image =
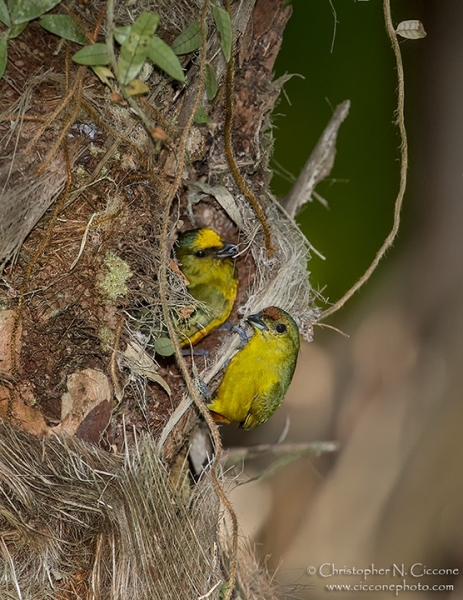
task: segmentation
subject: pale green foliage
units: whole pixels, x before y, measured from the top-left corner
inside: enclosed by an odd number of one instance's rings
[[[50,10],[55,6],[60,3],[61,0],[9,0],[8,6],[12,24],[17,24],[26,23],[39,17]]]
[[[14,25],[9,29],[8,34],[8,40],[13,39],[19,36],[23,31],[27,25],[27,23],[23,23],[15,25]]]
[[[11,22],[7,6],[6,5],[4,0],[0,0],[0,21],[9,28],[11,26]]]
[[[7,40],[15,38],[22,33],[28,22],[40,17],[59,3],[62,0],[9,0],[8,7],[4,0],[0,0],[0,21],[9,29],[0,35],[0,78],[4,75],[7,62]]]
[[[206,124],[210,122],[210,118],[209,117],[203,108],[200,107],[197,111],[194,117],[194,119],[195,123],[200,124]]]
[[[185,81],[183,70],[177,57],[170,47],[158,37],[154,36],[160,16],[149,12],[142,12],[133,24],[119,27],[114,31],[114,37],[121,47],[117,68],[119,84],[126,86],[135,79],[145,63],[147,57],[171,77],[181,82]],[[85,34],[69,15],[55,14],[43,14],[59,4],[60,0],[9,0],[8,5],[4,0],[0,0],[0,21],[9,29],[0,36],[0,78],[3,76],[7,62],[7,41],[21,34],[28,22],[40,17],[40,24],[44,29],[65,39],[83,45],[87,42]],[[103,43],[96,43],[84,47],[73,55],[73,59],[77,64],[95,67],[109,65],[110,59],[107,45]]]
[[[84,34],[80,27],[68,15],[64,15],[48,14],[50,15],[45,15],[40,18],[40,24],[44,29],[65,39],[82,45],[86,43],[86,39]]]
[[[174,79],[183,83],[186,79],[177,55],[195,52],[202,44],[201,28],[199,20],[194,20],[174,41],[171,47],[154,34],[160,19],[159,15],[145,11],[140,14],[132,25],[121,26],[115,29],[114,38],[121,45],[117,68],[117,80],[123,86],[128,86],[137,76],[143,67],[147,58]],[[7,41],[21,34],[28,22],[40,17],[40,24],[44,29],[65,39],[83,45],[87,42],[85,34],[69,15],[55,14],[44,14],[60,3],[60,0],[9,0],[8,6],[4,0],[0,0],[0,21],[8,27],[7,33],[0,35],[0,79],[3,75],[7,62]],[[84,47],[73,55],[73,61],[78,64],[94,67],[109,65],[111,61],[107,45],[103,43],[96,43]],[[232,29],[229,15],[225,10],[214,5],[212,12],[219,36],[223,53],[228,62],[232,49]],[[218,88],[215,72],[209,62],[206,66],[206,79],[205,83],[207,96],[210,101],[216,96]],[[204,123],[209,122],[205,111],[199,111],[195,122]]]
[[[214,69],[210,63],[206,63],[205,74],[205,84],[207,96],[209,101],[213,100],[217,93],[218,89],[218,85],[216,75]]]
[[[196,51],[201,45],[201,37],[200,24],[199,20],[194,20],[187,28],[187,29],[176,38],[172,44],[172,50],[179,55],[190,53]]]
[[[154,346],[156,353],[160,355],[165,357],[173,355],[175,351],[172,341],[166,337],[160,337],[155,340]]]
[[[185,81],[183,70],[177,57],[170,47],[161,39],[155,35],[152,39],[148,52],[148,56],[151,61],[158,66],[174,79],[183,82]]]
[[[118,77],[119,81],[122,85],[126,85],[138,75],[142,68],[148,55],[151,40],[156,30],[159,20],[159,15],[146,12],[142,12],[131,26],[129,34],[122,44],[118,64]]]
[[[86,46],[73,55],[73,60],[78,64],[93,66],[100,65],[106,65],[110,63],[108,49],[106,44],[99,43],[88,46]]]
[[[213,5],[212,10],[215,23],[220,36],[221,47],[226,61],[229,62],[231,57],[232,45],[232,24],[228,12],[217,6]]]
[[[125,25],[127,26],[123,26],[117,27],[114,31],[114,37],[118,43],[122,45],[125,42],[129,35],[131,30],[131,26],[129,25]]]
[[[171,77],[181,82],[185,81],[183,70],[177,57],[173,51],[164,41],[154,34],[159,22],[159,15],[147,12],[142,12],[133,25],[120,26],[114,30],[114,38],[121,46],[120,56],[118,62],[118,80],[121,85],[128,86],[137,76],[148,58]],[[81,64],[86,64],[94,66],[110,64],[106,44],[100,44],[106,48],[106,53],[102,52],[100,58],[98,50],[89,50],[96,45],[86,47],[73,56],[73,60]],[[101,58],[104,62],[94,62]],[[88,52],[83,53],[84,49]]]
[[[5,35],[1,35],[0,38],[0,79],[3,75],[6,67],[7,55],[7,40]]]

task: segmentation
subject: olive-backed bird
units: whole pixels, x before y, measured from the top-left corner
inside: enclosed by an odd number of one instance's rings
[[[232,259],[237,253],[237,246],[222,239],[214,230],[207,228],[188,230],[180,235],[175,250],[176,257],[180,264],[180,269],[188,281],[187,289],[192,296],[201,302],[187,319],[179,320],[176,324],[180,343],[182,347],[197,343],[212,331],[224,323],[230,315],[236,297],[238,286],[238,279]]]
[[[235,354],[225,371],[222,381],[208,406],[215,420],[226,423],[237,422],[245,429],[251,429],[267,421],[281,405],[290,384],[295,370],[300,344],[299,330],[293,318],[282,309],[273,306],[264,309],[259,313],[248,316],[246,320],[254,329],[253,334],[244,347]]]

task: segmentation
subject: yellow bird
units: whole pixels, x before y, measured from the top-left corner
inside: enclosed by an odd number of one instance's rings
[[[256,314],[248,316],[246,320],[254,327],[254,334],[241,350],[236,353],[229,363],[219,387],[208,406],[215,420],[226,423],[237,422],[245,429],[251,429],[267,421],[281,405],[293,377],[300,345],[299,330],[293,318],[282,309],[273,306],[267,308]]]
[[[237,253],[237,246],[222,239],[214,230],[207,228],[188,230],[180,235],[175,250],[176,257],[180,264],[180,269],[188,281],[187,289],[191,295],[201,303],[189,317],[176,323],[181,347],[197,343],[212,331],[224,323],[230,315],[236,297],[238,286],[238,280],[232,259]]]

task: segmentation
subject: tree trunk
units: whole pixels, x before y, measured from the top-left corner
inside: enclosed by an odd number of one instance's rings
[[[272,149],[271,113],[283,82],[272,82],[272,71],[290,9],[273,0],[250,0],[232,4],[235,66],[233,146],[238,167],[266,213],[276,251],[271,261],[263,251],[265,240],[259,222],[230,174],[224,150],[224,122],[230,117],[225,88],[226,65],[211,11],[208,15],[207,59],[217,74],[218,94],[210,103],[201,93],[199,110],[196,100],[204,66],[197,51],[180,57],[187,79],[183,85],[149,63],[138,76],[150,89],[144,96],[122,96],[113,78],[101,82],[89,68],[76,65],[71,59],[78,46],[49,33],[33,19],[19,36],[9,41],[6,73],[0,85],[2,155],[0,220],[3,275],[0,352],[2,361],[0,456],[2,554],[0,595],[17,598],[219,598],[222,581],[227,581],[230,556],[227,542],[218,538],[219,506],[208,472],[194,485],[184,464],[191,433],[198,428],[197,410],[190,404],[175,423],[170,420],[187,389],[175,359],[154,354],[159,339],[166,339],[166,316],[161,307],[162,272],[166,273],[166,295],[172,315],[188,309],[190,300],[174,265],[166,263],[162,248],[172,246],[179,230],[210,225],[230,241],[251,240],[251,251],[237,262],[241,283],[237,306],[255,307],[274,298],[278,288],[270,284],[287,256],[298,254],[298,269],[292,265],[286,301],[309,338],[316,312],[307,309],[308,293],[305,274],[307,248],[292,220],[280,210],[269,193],[269,159]],[[196,19],[201,19],[202,2],[152,2],[137,3],[116,2],[114,26],[130,25],[142,9],[161,15],[156,34],[168,45]],[[88,40],[103,43],[107,23],[104,19],[105,2],[81,2],[58,6],[54,12],[68,15],[86,31]],[[271,598],[275,591],[247,549],[240,553],[236,598]],[[218,331],[202,343],[210,364],[221,354],[216,345],[226,334]],[[194,356],[195,369],[205,369],[205,358]],[[225,204],[223,186],[234,202]],[[169,424],[161,449],[158,443]],[[191,371],[192,358],[185,359]]]

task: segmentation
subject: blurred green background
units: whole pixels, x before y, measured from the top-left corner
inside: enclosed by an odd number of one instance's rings
[[[289,73],[301,74],[304,78],[294,76],[284,87],[287,99],[283,93],[274,113],[275,140],[273,191],[278,196],[284,196],[292,186],[287,176],[281,176],[282,167],[297,177],[337,105],[348,98],[351,102],[351,111],[339,132],[336,160],[330,177],[318,186],[317,190],[329,203],[328,210],[315,199],[300,212],[298,220],[311,244],[326,257],[326,262],[314,255],[310,263],[312,285],[323,292],[324,297],[334,303],[363,274],[391,228],[394,204],[399,182],[399,135],[394,123],[397,82],[394,56],[384,26],[382,0],[293,0],[293,13],[285,29],[282,47],[276,65],[276,77]],[[406,116],[413,120],[413,66],[425,40],[402,40],[401,44],[406,71]],[[424,3],[417,0],[402,0],[393,4],[393,22],[420,17]],[[372,279],[376,278],[407,237],[408,222],[406,204],[399,239]],[[365,287],[343,310],[344,315],[365,291]]]

